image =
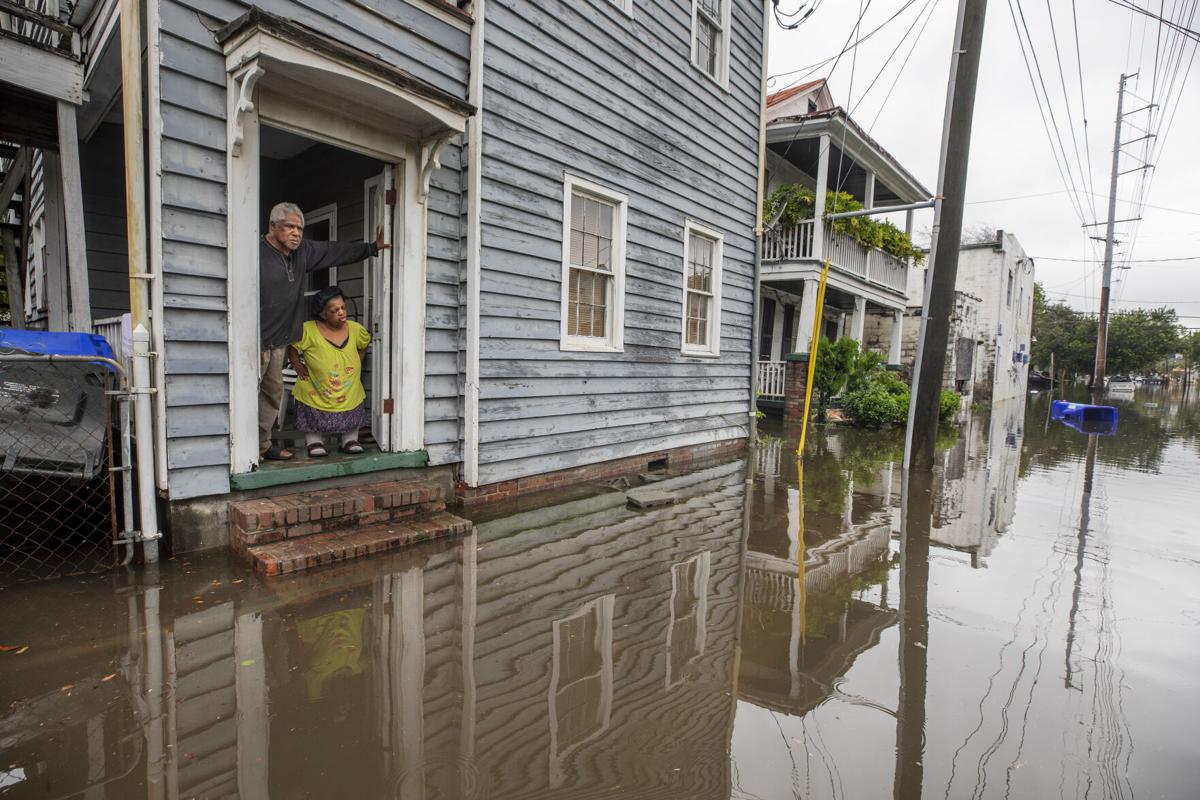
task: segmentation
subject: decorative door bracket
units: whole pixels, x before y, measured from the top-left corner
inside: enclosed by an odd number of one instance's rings
[[[420,143],[420,168],[419,199],[421,203],[425,203],[429,194],[432,172],[440,166],[440,154],[443,148],[454,135],[456,131],[445,131]]]
[[[244,136],[243,120],[246,113],[254,111],[253,92],[257,81],[265,74],[265,70],[255,61],[254,61],[236,71],[232,76],[237,94],[237,100],[233,110],[231,150],[232,157],[240,157]]]

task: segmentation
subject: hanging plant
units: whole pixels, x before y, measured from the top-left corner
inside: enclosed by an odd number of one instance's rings
[[[863,246],[879,249],[901,260],[911,260],[918,265],[924,262],[925,254],[913,244],[910,236],[889,221],[864,216],[832,220],[830,223],[832,230],[850,237]],[[799,184],[786,184],[777,188],[764,202],[764,219],[769,222],[778,216],[778,224],[787,227],[815,218],[815,193],[807,187]],[[825,203],[825,214],[863,210],[864,205],[847,192],[826,192]]]

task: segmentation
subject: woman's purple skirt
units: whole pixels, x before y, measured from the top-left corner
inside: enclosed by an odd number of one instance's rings
[[[333,412],[316,409],[297,400],[295,404],[295,422],[298,430],[308,433],[344,433],[360,429],[368,423],[369,417],[365,403],[352,410],[341,412]]]

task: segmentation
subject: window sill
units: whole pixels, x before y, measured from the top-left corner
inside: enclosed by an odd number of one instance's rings
[[[717,359],[721,356],[719,352],[708,351],[688,350],[684,349],[680,351],[683,357],[690,358]]]
[[[560,351],[567,352],[588,352],[611,353],[624,353],[623,345],[616,345],[605,342],[562,341],[560,344]]]
[[[700,73],[706,79],[712,83],[726,94],[730,93],[729,83],[727,78],[724,80],[719,79],[710,74],[699,65],[693,61],[692,66],[696,72]]]

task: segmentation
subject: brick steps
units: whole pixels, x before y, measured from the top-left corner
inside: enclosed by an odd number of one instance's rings
[[[419,519],[316,534],[247,548],[245,552],[257,571],[269,576],[289,574],[322,565],[336,563],[392,550],[403,546],[447,536],[464,534],[470,530],[471,522],[445,512],[439,512]]]
[[[470,523],[445,512],[446,491],[437,483],[422,481],[390,481],[359,486],[306,492],[229,503],[230,546],[263,574],[278,575],[382,552],[408,544],[469,531]]]

